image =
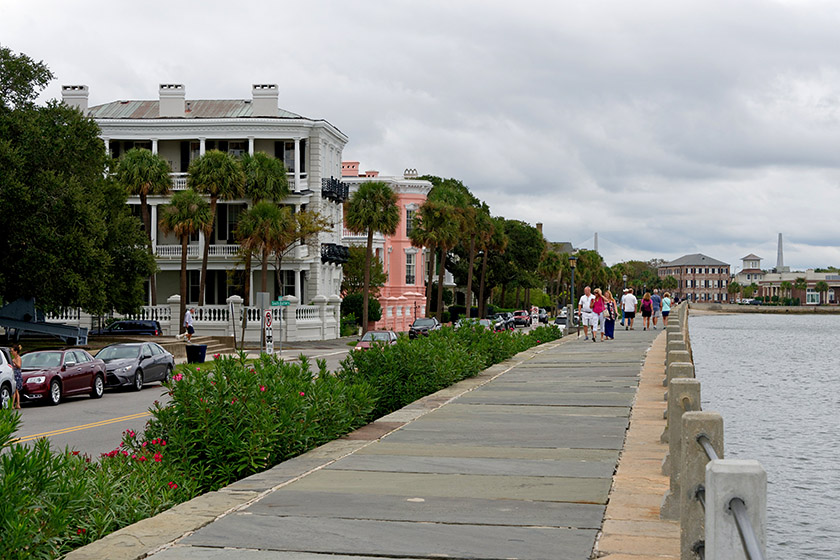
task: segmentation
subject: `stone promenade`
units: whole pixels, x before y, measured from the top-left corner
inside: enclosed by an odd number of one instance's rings
[[[658,331],[617,331],[615,342],[594,343],[570,337],[529,350],[472,378],[414,403],[343,438],[214,493],[194,499],[152,519],[134,525],[69,555],[68,559],[152,557],[156,560],[196,559],[282,559],[363,560],[376,558],[551,559],[589,560],[601,532],[613,478],[626,435],[645,357]],[[621,548],[622,534],[648,531],[654,542],[663,534],[652,525],[626,523],[609,517],[599,553],[627,559]],[[631,496],[618,506],[650,509],[656,498]],[[651,453],[632,459],[646,461],[651,474],[659,471]],[[648,426],[644,441],[658,439],[660,428]],[[649,393],[662,399],[661,374]],[[655,475],[635,474],[651,480],[657,492],[661,483]]]

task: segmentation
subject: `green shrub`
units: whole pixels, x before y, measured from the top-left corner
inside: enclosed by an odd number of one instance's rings
[[[215,359],[215,372],[199,366],[190,368],[184,375],[176,374],[168,385],[172,400],[167,406],[155,405],[146,431],[147,439],[161,438],[180,452],[173,459],[176,465],[194,476],[201,491],[212,490],[265,469],[342,435],[365,423],[376,397],[365,383],[347,384],[327,372],[325,362],[320,361],[318,373],[311,372],[308,360],[301,356],[301,364],[283,362],[280,358],[263,354],[251,367],[234,358]]]
[[[357,293],[346,295],[341,304],[341,315],[344,316],[354,315],[356,318],[356,324],[361,325],[363,314],[363,294]],[[382,316],[382,310],[379,302],[375,297],[370,297],[368,303],[368,318],[370,322],[379,321]]]
[[[340,336],[344,337],[347,336],[351,336],[355,335],[358,331],[358,322],[355,314],[351,313],[341,318],[340,331]]]

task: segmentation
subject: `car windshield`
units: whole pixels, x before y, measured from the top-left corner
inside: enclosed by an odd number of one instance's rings
[[[61,363],[62,352],[32,352],[22,356],[21,359],[22,368],[27,369],[36,369],[54,367],[58,367]]]
[[[479,324],[483,326],[488,327],[492,326],[492,324],[490,320],[486,319],[481,319],[479,322]]]
[[[363,335],[361,341],[364,342],[378,341],[387,342],[390,340],[390,334],[386,332],[368,332]]]
[[[431,318],[422,318],[415,320],[412,326],[419,327],[430,327],[435,325],[435,319]]]
[[[109,361],[119,359],[128,359],[135,358],[139,355],[140,347],[138,346],[112,346],[102,349],[96,356],[104,361]]]

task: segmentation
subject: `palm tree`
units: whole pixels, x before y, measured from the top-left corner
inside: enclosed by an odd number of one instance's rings
[[[263,200],[281,201],[290,193],[286,169],[282,161],[261,152],[257,152],[252,155],[247,153],[241,156],[240,163],[245,175],[244,196],[249,199],[255,204]]]
[[[733,296],[740,293],[742,289],[741,285],[737,282],[735,281],[731,281],[727,287],[727,291],[729,295]]]
[[[504,218],[497,217],[490,219],[488,231],[481,238],[483,254],[481,271],[480,276],[479,301],[479,313],[481,317],[486,316],[486,304],[485,289],[489,256],[491,251],[501,254],[505,252],[509,241],[505,231]]]
[[[815,284],[815,289],[820,295],[820,304],[822,304],[824,299],[825,299],[827,304],[827,298],[822,298],[825,293],[829,290],[829,285],[824,281],[820,281]]]
[[[804,292],[808,291],[807,290],[807,282],[806,278],[802,277],[797,277],[793,283],[793,287],[797,290]],[[805,294],[805,298],[807,299],[807,294]]]
[[[169,165],[166,160],[148,150],[140,148],[133,148],[125,153],[117,165],[115,174],[117,182],[124,187],[129,195],[137,195],[140,199],[141,213],[144,226],[149,242],[148,250],[152,255],[152,227],[147,196],[152,195],[167,195],[171,191],[172,184]],[[157,305],[155,273],[150,276],[150,288],[152,305]]]
[[[367,332],[368,324],[368,312],[370,277],[370,264],[372,256],[373,233],[378,231],[386,235],[392,235],[396,232],[400,219],[400,212],[397,202],[397,196],[386,183],[379,181],[362,184],[356,192],[351,196],[346,208],[345,221],[348,229],[355,233],[367,233],[367,247],[365,260],[362,319],[363,332]]]
[[[245,185],[245,174],[236,158],[229,153],[216,150],[210,150],[189,164],[187,186],[199,193],[210,195],[210,205],[211,219],[204,230],[205,238],[200,279],[199,298],[199,304],[203,306],[205,292],[209,247],[215,222],[216,206],[218,199],[229,200],[242,197]]]
[[[254,253],[260,253],[262,264],[262,291],[266,291],[267,281],[267,266],[273,242],[282,226],[285,217],[280,207],[270,202],[258,202],[247,211],[241,214],[237,225],[235,236],[245,257],[245,278],[244,295],[246,306],[250,301],[251,261]]]
[[[546,282],[547,292],[553,304],[557,301],[554,295],[555,281],[555,277],[559,286],[560,274],[562,268],[561,257],[556,253],[547,249],[538,267],[538,272]]]
[[[786,294],[786,298],[790,298],[790,292],[793,286],[792,282],[786,281],[782,281],[780,284],[780,288],[783,294]]]
[[[161,206],[159,219],[161,229],[166,233],[173,232],[181,241],[180,309],[179,333],[183,327],[183,323],[187,302],[187,257],[189,237],[194,234],[205,229],[208,223],[212,223],[212,216],[207,202],[197,193],[191,189],[177,192],[173,195],[169,204]]]

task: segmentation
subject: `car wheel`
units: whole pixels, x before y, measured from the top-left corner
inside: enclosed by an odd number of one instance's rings
[[[50,384],[49,399],[49,403],[52,405],[56,405],[60,403],[62,396],[62,390],[61,385],[58,379],[53,379]]]
[[[104,393],[104,377],[100,374],[96,374],[94,381],[92,390],[90,394],[91,398],[97,399],[102,397]]]
[[[172,372],[172,368],[171,366],[167,366],[164,376],[162,380],[162,383],[168,383],[171,379]]]
[[[133,379],[132,389],[135,391],[141,391],[143,387],[143,383],[144,379],[142,369],[137,369],[135,373],[134,380]]]
[[[12,395],[10,387],[7,385],[3,385],[0,389],[0,408],[5,409],[9,408],[11,405]]]

